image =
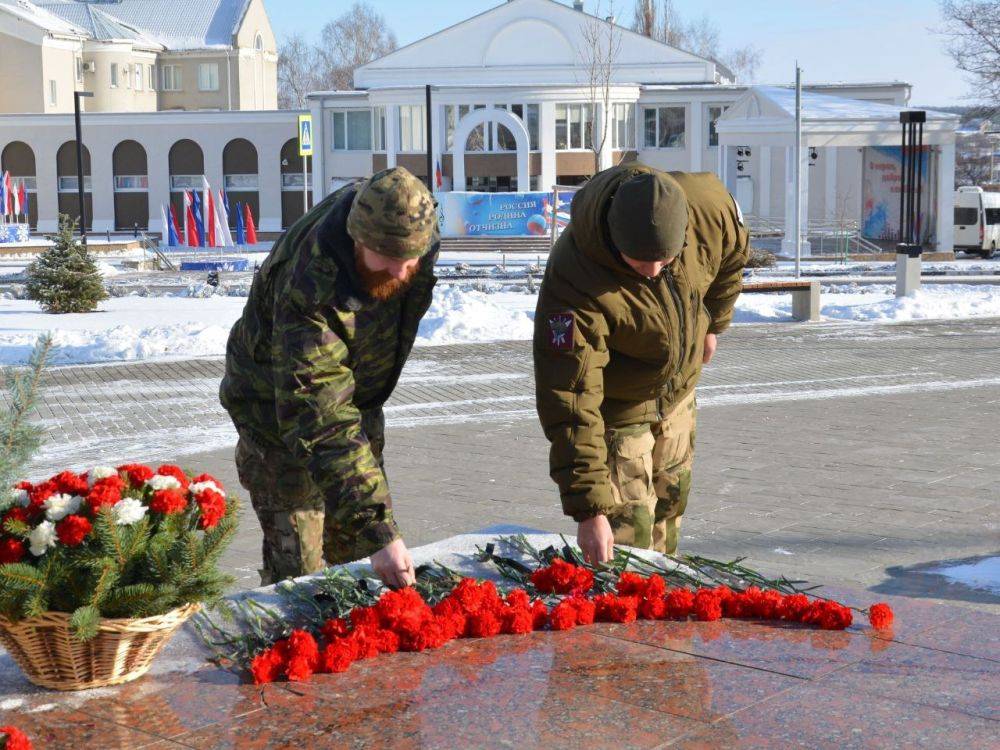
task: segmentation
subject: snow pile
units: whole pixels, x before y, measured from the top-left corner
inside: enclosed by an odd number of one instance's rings
[[[434,345],[501,340],[526,340],[533,337],[533,315],[521,310],[513,310],[494,301],[490,295],[476,291],[465,291],[454,285],[438,287],[435,292],[433,304],[419,326],[417,345]]]
[[[821,298],[821,316],[828,320],[863,322],[898,322],[937,319],[959,319],[1000,316],[1000,286],[982,285],[946,284],[942,285],[926,285],[910,296],[897,299],[891,285],[839,285],[823,286]],[[735,323],[791,322],[791,294],[759,294],[747,293],[739,297],[734,317]]]
[[[109,277],[117,276],[120,272],[116,267],[102,260],[98,260],[96,263],[97,268],[102,277],[108,278]]]

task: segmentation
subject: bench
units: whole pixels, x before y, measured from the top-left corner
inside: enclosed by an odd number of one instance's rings
[[[820,317],[820,281],[765,281],[744,283],[742,291],[746,293],[792,293],[792,317],[798,321],[818,321]]]

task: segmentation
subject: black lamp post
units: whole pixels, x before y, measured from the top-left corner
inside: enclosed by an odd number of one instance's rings
[[[86,233],[87,219],[85,200],[84,173],[83,164],[83,149],[81,127],[81,105],[80,101],[82,97],[93,97],[93,92],[75,91],[74,96],[75,122],[78,192],[80,223],[79,228],[83,244],[87,245],[87,237]]]

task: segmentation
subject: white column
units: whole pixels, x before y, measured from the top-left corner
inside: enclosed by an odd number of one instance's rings
[[[703,170],[704,137],[704,104],[698,100],[690,103],[690,136],[688,140],[690,153],[690,172],[699,172]]]
[[[785,151],[785,221],[784,238],[782,242],[782,252],[787,255],[794,255],[795,251],[794,229],[795,225],[795,195],[794,146],[786,146]],[[802,233],[801,252],[804,257],[810,253],[810,243],[806,240],[808,225],[808,148],[804,143],[799,155],[799,161],[801,173],[801,229]]]
[[[803,142],[800,154],[801,186],[801,215],[802,241],[801,245],[803,257],[811,254],[811,244],[807,241],[808,234],[809,218],[810,214],[809,209],[809,174],[810,170],[809,163],[809,146]]]
[[[91,224],[93,232],[114,231],[114,186],[112,152],[106,148],[104,142],[94,143],[96,139],[92,139],[92,144],[88,146],[91,153],[91,179],[92,211]]]
[[[539,146],[541,153],[541,166],[540,187],[541,191],[550,191],[557,182],[557,171],[555,141],[555,103],[550,101],[540,102],[539,113]]]
[[[954,217],[955,153],[956,147],[954,141],[938,146],[937,182],[937,219],[936,252],[954,252]]]
[[[837,196],[838,176],[837,161],[839,152],[837,147],[828,147],[823,150],[823,163],[825,182],[825,217],[828,222],[837,220],[838,205]]]
[[[771,212],[772,150],[770,146],[757,147],[760,167],[758,184],[758,207],[757,212],[760,217],[765,218],[770,218]]]
[[[717,148],[717,153],[716,174],[720,180],[725,185],[727,185],[728,159],[728,150],[729,146],[721,143]]]
[[[258,151],[258,190],[260,209],[259,230],[267,232],[282,232],[281,149],[284,141],[279,138],[272,140],[263,140],[254,144]],[[325,153],[322,149],[323,139],[317,137],[314,129],[314,155],[310,160],[313,169],[325,160]],[[324,197],[322,192],[317,193],[316,184],[322,190],[321,176],[313,174],[311,178],[314,184],[313,197],[314,205],[318,196]]]
[[[29,143],[35,154],[37,191],[31,198],[36,201],[38,215],[37,232],[54,232],[58,230],[58,183],[56,153],[61,141],[55,143],[48,143],[43,147],[37,142]]]
[[[332,136],[328,131],[326,121],[323,116],[322,100],[313,98],[310,102],[310,112],[313,120],[314,154],[311,160],[312,200],[313,206],[325,197],[330,183],[327,174],[331,152],[329,140]],[[277,189],[277,198],[280,214],[280,152],[281,144],[279,144],[277,153],[275,157],[279,164],[279,183]],[[262,205],[264,198],[264,170],[260,169],[260,178],[262,182],[260,189]]]
[[[223,166],[223,150],[228,141],[222,140],[217,142],[213,139],[198,143],[203,148],[205,175],[209,188],[214,192],[224,188]],[[260,155],[258,151],[258,162],[260,162]]]
[[[166,227],[162,227],[161,208],[169,213],[170,196],[169,159],[169,149],[160,144],[144,141],[142,144],[146,151],[149,189],[148,194],[150,217],[149,226],[150,232],[161,232],[165,244],[167,237]],[[182,223],[182,217],[178,215],[178,221]]]
[[[387,167],[390,168],[397,166],[397,152],[399,141],[399,117],[397,105],[386,105],[387,131],[387,141],[386,145]]]

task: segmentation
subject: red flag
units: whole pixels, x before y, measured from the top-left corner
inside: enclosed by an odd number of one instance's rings
[[[20,181],[18,190],[19,202],[22,212],[27,216],[28,210],[27,196],[24,179]]]
[[[179,238],[183,237],[182,233],[181,233],[177,216],[175,208],[171,203],[169,209],[170,213],[169,218],[173,226],[174,234]]]
[[[190,247],[196,247],[200,246],[199,235],[197,229],[197,224],[193,209],[193,201],[186,190],[184,194],[185,220],[185,228],[186,234],[185,243]]]
[[[217,247],[215,225],[215,208],[213,195],[211,189],[206,192],[207,203],[206,244],[210,247]]]
[[[257,238],[255,226],[250,205],[249,204],[245,204],[246,239],[248,244],[257,244]]]

